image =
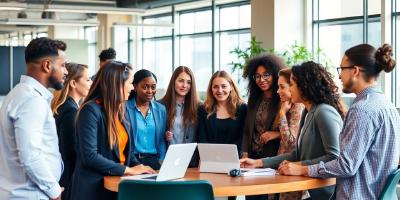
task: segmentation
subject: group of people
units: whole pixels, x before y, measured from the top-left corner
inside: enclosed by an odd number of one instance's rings
[[[310,61],[287,68],[281,58],[274,55],[264,55],[250,59],[244,68],[243,75],[248,81],[248,99],[246,103],[234,81],[226,71],[218,71],[213,74],[209,82],[204,102],[199,101],[194,74],[189,67],[179,66],[173,71],[165,96],[156,101],[157,76],[149,70],[142,69],[134,72],[131,65],[115,60],[115,51],[110,48],[100,54],[101,66],[97,74],[90,78],[87,65],[65,62],[65,43],[47,38],[38,38],[31,41],[24,52],[28,75],[23,75],[20,82],[6,97],[0,111],[0,199],[116,199],[118,194],[104,189],[102,177],[112,175],[118,176],[153,173],[160,168],[169,145],[194,142],[209,143],[237,144],[242,167],[268,167],[277,169],[282,175],[301,175],[313,177],[337,177],[336,191],[334,186],[307,191],[311,199],[376,199],[382,191],[388,175],[397,169],[400,153],[400,117],[396,109],[384,96],[375,85],[380,71],[391,72],[395,67],[391,46],[386,44],[377,49],[367,44],[358,45],[347,50],[338,69],[344,92],[358,95],[348,110],[340,98],[338,89],[331,74],[320,64]],[[283,199],[302,199],[307,192],[280,193],[276,198]],[[190,164],[194,168],[198,163],[198,157],[194,156]],[[265,199],[267,196],[252,196],[247,199]],[[54,96],[47,88],[55,88]]]

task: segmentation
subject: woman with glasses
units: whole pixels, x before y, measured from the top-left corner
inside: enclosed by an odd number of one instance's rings
[[[273,157],[268,157],[255,160],[246,158],[241,160],[241,166],[251,168],[255,167],[280,168],[290,161],[302,165],[311,165],[331,161],[338,157],[339,153],[339,135],[343,124],[343,120],[346,112],[343,104],[339,96],[338,88],[335,84],[330,73],[323,67],[319,64],[311,61],[299,65],[293,66],[290,81],[291,102],[304,104],[307,114],[304,120],[301,124],[301,130],[298,137],[296,148],[290,152],[285,154]],[[312,199],[330,199],[334,191],[334,186],[331,186],[319,189],[309,190],[310,195]]]
[[[239,154],[241,151],[241,147],[244,124],[247,106],[246,105],[240,96],[237,86],[227,72],[223,71],[216,71],[210,80],[207,91],[207,95],[203,106],[199,107],[199,120],[198,131],[199,143],[235,144],[237,145]]]
[[[248,107],[242,145],[243,153],[242,157],[260,158],[268,156],[276,156],[278,150],[280,141],[279,122],[279,115],[280,99],[277,93],[278,87],[278,72],[285,67],[282,59],[274,55],[264,55],[259,57],[254,58],[249,61],[244,69],[243,77],[248,78],[248,92],[249,96],[248,101]]]
[[[131,128],[130,134],[134,142],[131,143],[132,147],[132,152],[141,163],[149,166],[157,170],[161,167],[160,163],[164,159],[166,152],[166,127],[167,115],[165,106],[153,99],[156,93],[157,78],[153,73],[143,68],[135,73],[133,81],[134,89],[129,98],[127,105],[127,115],[130,120]]]
[[[130,93],[133,88],[132,83],[133,76],[132,68],[127,64],[115,61],[111,61],[99,70],[99,71],[82,106],[79,111],[76,123],[77,141],[78,152],[77,159],[73,176],[72,193],[71,199],[76,200],[108,200],[117,199],[117,193],[109,191],[104,188],[103,180],[104,176],[112,176],[135,175],[145,173],[154,173],[154,170],[147,166],[140,165],[136,159],[131,153],[130,145],[132,140],[128,133],[132,129],[124,116],[125,112],[125,103],[128,98]]]
[[[246,158],[248,157],[256,159],[268,156],[276,156],[280,145],[279,118],[280,99],[277,93],[278,87],[278,72],[285,67],[282,59],[274,55],[270,54],[271,55],[264,55],[250,59],[244,69],[243,75],[248,81],[247,92],[248,90],[248,107],[243,134],[242,151],[242,158]],[[256,196],[247,196],[246,199],[263,199],[267,198],[267,195],[260,195]]]

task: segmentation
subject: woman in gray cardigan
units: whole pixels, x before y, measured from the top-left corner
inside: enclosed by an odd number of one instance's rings
[[[301,124],[301,130],[297,142],[297,146],[292,152],[282,155],[255,160],[251,159],[242,159],[241,162],[242,167],[259,167],[278,168],[281,163],[286,162],[296,162],[305,165],[309,165],[318,163],[322,161],[326,162],[335,159],[339,154],[339,134],[342,127],[345,114],[345,109],[341,101],[338,93],[338,89],[331,76],[320,64],[310,61],[293,67],[290,82],[290,90],[292,94],[292,101],[296,103],[304,103],[307,113]],[[312,199],[329,199],[334,191],[334,186],[322,188],[308,191]]]

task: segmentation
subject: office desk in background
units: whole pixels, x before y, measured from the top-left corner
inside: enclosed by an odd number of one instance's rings
[[[280,175],[270,176],[258,176],[236,177],[231,177],[226,174],[200,173],[197,168],[192,168],[187,170],[184,179],[178,179],[181,180],[207,180],[212,184],[215,197],[231,196],[250,195],[269,194],[305,190],[319,188],[333,185],[337,182],[334,178],[326,179],[319,179],[301,176],[284,176]],[[104,186],[107,190],[118,192],[118,186],[121,180],[120,176],[106,176],[104,179]]]

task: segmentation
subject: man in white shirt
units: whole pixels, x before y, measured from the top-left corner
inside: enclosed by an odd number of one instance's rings
[[[61,199],[61,195],[62,189],[58,183],[63,169],[63,164],[61,156],[59,152],[58,141],[55,123],[49,104],[52,98],[52,93],[46,88],[62,89],[67,72],[65,65],[65,52],[66,46],[65,42],[44,38],[33,39],[25,49],[25,59],[27,66],[27,74],[22,76],[19,84],[12,89],[5,98],[0,111],[0,199]]]

